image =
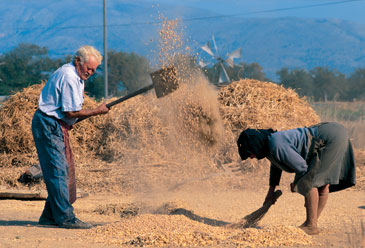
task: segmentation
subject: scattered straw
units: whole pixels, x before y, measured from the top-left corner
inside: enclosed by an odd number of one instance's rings
[[[176,215],[160,215],[144,214],[131,218],[123,219],[115,223],[97,227],[86,231],[81,234],[84,239],[90,239],[96,242],[105,244],[122,246],[165,247],[203,247],[208,246],[212,247],[220,245],[239,247],[271,247],[303,245],[308,245],[312,243],[312,238],[298,228],[289,226],[284,226],[266,227],[262,229],[246,228],[248,229],[233,229],[207,225],[197,221],[193,221],[184,216]]]

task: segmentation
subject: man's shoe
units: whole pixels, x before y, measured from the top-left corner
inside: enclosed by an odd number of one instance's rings
[[[61,228],[72,229],[89,229],[93,227],[93,225],[89,223],[85,222],[82,221],[76,218],[73,221],[69,222],[64,222],[58,226]]]

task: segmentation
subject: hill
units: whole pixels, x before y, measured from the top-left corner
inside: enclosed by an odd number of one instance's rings
[[[145,56],[152,61],[156,58],[158,34],[158,30],[161,20],[160,13],[169,18],[182,20],[182,24],[188,45],[193,53],[199,52],[203,57],[201,46],[214,35],[219,49],[222,55],[242,47],[244,63],[258,62],[263,68],[268,77],[275,78],[275,72],[284,67],[311,69],[316,66],[328,66],[331,70],[335,68],[344,73],[350,73],[356,68],[365,66],[365,30],[364,25],[341,20],[329,19],[309,19],[289,17],[273,18],[219,17],[215,13],[200,9],[184,7],[172,4],[162,4],[155,6],[145,1],[109,1],[107,6],[108,26],[108,48],[128,52],[132,52]],[[59,1],[49,1],[43,0],[35,1],[19,0],[8,2],[0,7],[0,53],[7,52],[22,42],[31,43],[48,47],[52,56],[62,56],[73,53],[82,44],[91,44],[103,51],[103,10],[102,1],[71,0]]]

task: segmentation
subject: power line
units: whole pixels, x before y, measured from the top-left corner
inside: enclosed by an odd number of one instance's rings
[[[258,14],[280,12],[301,9],[320,7],[334,5],[344,4],[354,2],[360,2],[365,0],[344,0],[340,1],[326,3],[314,4],[292,7],[278,8],[274,9],[254,11],[242,13],[233,14],[225,15],[218,15],[198,17],[189,18],[181,19],[182,22],[198,21],[202,20],[215,19],[235,17],[241,16]],[[164,21],[148,21],[144,22],[123,23],[119,24],[110,24],[106,27],[118,27],[127,26],[150,25],[154,25],[162,23]],[[104,25],[100,24],[101,25],[81,25],[77,26],[73,25],[73,26],[54,27],[53,30],[70,29],[83,29],[98,28],[102,29]],[[47,29],[50,27],[36,27],[31,29],[27,28],[17,28],[18,31],[26,30],[27,31],[31,31],[39,29]]]
[[[227,15],[221,15],[205,17],[198,17],[194,18],[184,19],[184,21],[191,21],[208,19],[219,18],[224,18],[240,16],[244,15],[248,15],[266,13],[279,12],[291,10],[301,9],[319,7],[333,5],[342,4],[352,2],[356,2],[363,1],[365,0],[345,0],[341,1],[327,3],[317,4],[306,5],[293,7],[280,8],[268,10],[254,11],[244,13],[240,13]]]

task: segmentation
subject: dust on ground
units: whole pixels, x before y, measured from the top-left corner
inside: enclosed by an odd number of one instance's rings
[[[78,199],[74,205],[76,215],[81,219],[99,225],[91,230],[68,230],[57,228],[37,226],[37,222],[43,208],[44,201],[1,200],[0,227],[0,247],[159,247],[204,247],[331,247],[361,247],[364,237],[364,218],[365,204],[363,191],[352,189],[330,194],[329,200],[325,210],[319,221],[320,234],[316,236],[309,236],[296,227],[304,221],[305,214],[304,201],[301,195],[290,193],[288,183],[291,179],[285,176],[281,188],[283,194],[276,204],[272,206],[257,228],[237,229],[225,228],[226,224],[236,222],[261,206],[266,193],[267,172],[253,172],[241,177],[231,177],[223,174],[219,176],[227,181],[241,181],[241,188],[218,187],[212,188],[212,178],[197,180],[188,182],[177,190],[169,190],[152,192],[148,191],[131,194],[126,194],[122,191],[111,193],[93,193],[86,197]]]

